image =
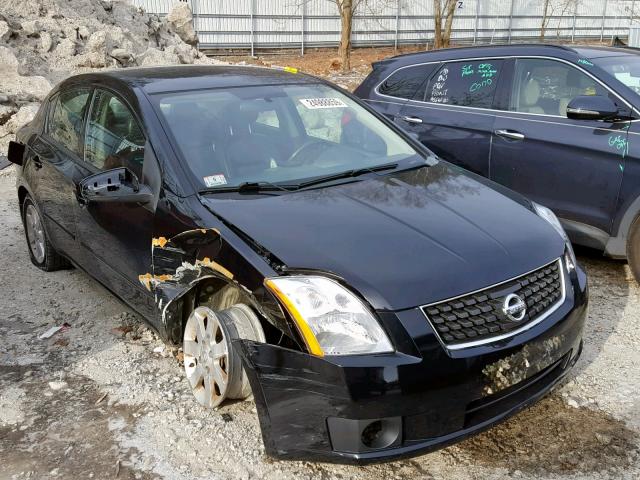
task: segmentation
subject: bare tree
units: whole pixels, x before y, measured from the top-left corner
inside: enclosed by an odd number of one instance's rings
[[[454,16],[458,0],[433,0],[434,10],[434,48],[436,49],[449,47]]]
[[[540,41],[543,42],[545,38],[545,34],[550,22],[551,18],[555,16],[556,12],[559,12],[559,17],[563,18],[571,6],[576,7],[579,0],[544,0],[543,5],[543,11],[540,30]],[[560,23],[561,20],[558,20],[557,30],[557,34],[559,37]]]
[[[354,10],[358,7],[362,0],[333,0],[337,5],[341,20],[341,31],[339,49],[339,55],[341,59],[342,67],[342,71],[346,72],[350,70],[351,35]]]

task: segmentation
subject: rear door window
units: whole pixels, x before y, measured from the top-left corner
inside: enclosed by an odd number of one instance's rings
[[[46,131],[50,138],[78,155],[81,155],[82,149],[82,131],[84,119],[90,93],[90,88],[78,88],[60,92],[53,102],[49,115]]]
[[[482,108],[492,108],[499,76],[503,63],[502,59],[485,59],[470,61],[450,62],[445,64],[432,76],[426,89],[424,101],[436,103]]]
[[[391,75],[379,85],[378,90],[380,94],[391,96],[404,99],[410,99],[416,96],[423,97],[427,78],[439,64],[427,64],[402,68],[398,70]]]

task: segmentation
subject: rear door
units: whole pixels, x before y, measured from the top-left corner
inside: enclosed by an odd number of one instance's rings
[[[453,61],[441,64],[429,80],[417,94],[401,108],[397,123],[409,132],[417,135],[419,140],[441,157],[483,176],[489,176],[488,167],[492,133],[495,114],[493,110],[505,60],[497,58]]]
[[[57,249],[75,259],[76,249],[76,229],[74,211],[76,200],[75,186],[82,176],[77,167],[82,157],[82,132],[91,91],[88,87],[64,89],[50,100],[48,115],[43,134],[35,137],[30,144],[28,149],[29,181],[37,203],[43,214],[47,231]]]
[[[496,117],[494,125],[495,136],[491,151],[490,178],[525,195],[531,199],[552,209],[560,217],[574,240],[597,247],[602,245],[590,243],[588,238],[599,238],[604,241],[611,229],[612,218],[621,184],[628,144],[627,139],[629,122],[613,122],[567,119],[566,108],[571,99],[579,95],[608,95],[622,108],[626,107],[624,103],[589,74],[573,65],[560,60],[544,58],[518,58],[515,64],[508,111]]]

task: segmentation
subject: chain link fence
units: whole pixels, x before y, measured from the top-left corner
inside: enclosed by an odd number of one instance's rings
[[[634,18],[636,9],[640,9],[635,0],[458,0],[452,28],[452,41],[458,44],[505,43],[540,41],[543,28],[545,41],[611,41],[614,37],[627,38],[630,26],[636,23]],[[329,0],[130,0],[136,5],[151,13],[166,15],[174,3],[186,1],[194,12],[194,23],[202,49],[256,49],[299,48],[303,54],[306,47],[336,46],[339,42],[340,22],[335,1]],[[352,39],[354,46],[387,46],[432,44],[434,35],[433,0],[361,0],[354,17]]]

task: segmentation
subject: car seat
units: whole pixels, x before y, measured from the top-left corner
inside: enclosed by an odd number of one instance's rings
[[[545,112],[543,108],[537,103],[539,102],[541,89],[540,84],[535,78],[529,78],[521,89],[520,93],[519,106],[518,111],[537,114],[544,114]]]
[[[282,152],[277,143],[277,139],[272,139],[267,135],[256,131],[256,121],[262,109],[257,105],[253,105],[250,101],[240,103],[229,116],[230,122],[229,130],[231,137],[226,148],[226,156],[229,170],[232,177],[249,178],[277,165],[282,160]]]
[[[221,148],[221,143],[214,132],[225,129],[210,120],[202,109],[194,102],[180,102],[172,105],[168,113],[170,128],[177,143],[190,167],[197,172],[201,172],[204,176],[216,173],[229,174],[225,164],[223,148]]]

